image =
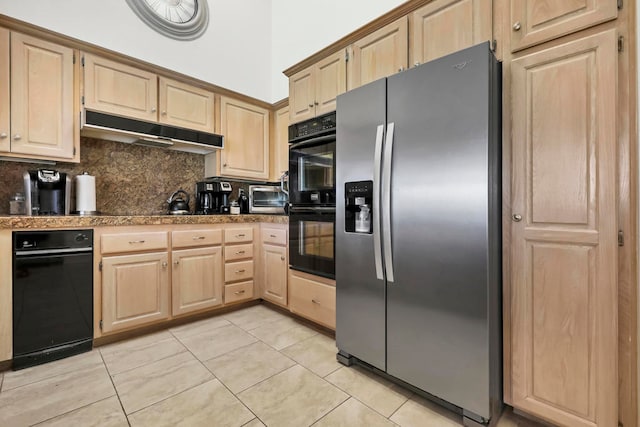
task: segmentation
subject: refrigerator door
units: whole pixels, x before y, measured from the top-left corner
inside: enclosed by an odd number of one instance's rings
[[[388,78],[387,122],[395,124],[391,171],[391,228],[394,280],[387,288],[387,373],[482,417],[490,418],[488,287],[489,265],[489,210],[500,207],[490,207],[489,145],[500,141],[490,141],[490,51],[485,44],[461,51]]]
[[[336,269],[336,342],[339,349],[380,369],[385,370],[385,285],[383,273],[380,241],[379,186],[380,161],[386,109],[385,104],[386,83],[383,79],[339,96],[337,100],[336,175]],[[374,198],[371,211],[373,234],[345,232],[345,182],[374,181]]]

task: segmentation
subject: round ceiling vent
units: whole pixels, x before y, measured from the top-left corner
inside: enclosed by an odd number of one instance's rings
[[[198,38],[206,31],[209,20],[208,0],[125,0],[138,17],[150,27],[160,33],[171,38],[179,40],[192,40]]]

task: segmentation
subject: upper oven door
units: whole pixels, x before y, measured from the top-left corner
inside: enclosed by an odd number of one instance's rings
[[[336,201],[335,196],[335,156],[336,140],[335,133],[296,143],[290,145],[289,154],[289,183],[290,201],[293,205],[305,205],[310,206],[317,205],[334,206]]]
[[[335,209],[327,208],[298,208],[292,207],[289,213],[289,259],[291,268],[313,274],[335,279],[335,245],[334,241],[335,231]]]

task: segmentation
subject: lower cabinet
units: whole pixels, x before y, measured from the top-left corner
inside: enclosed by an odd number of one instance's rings
[[[203,248],[176,250],[172,251],[172,315],[179,315],[223,304],[222,295],[224,281],[223,272],[223,262],[222,247],[209,247]]]
[[[247,224],[241,224],[239,225],[231,225],[225,228],[224,233],[225,251],[224,258],[225,262],[224,269],[224,303],[229,304],[252,299],[254,296],[254,229],[257,227]]]
[[[291,312],[311,320],[332,329],[335,329],[336,321],[336,302],[335,281],[317,276],[312,275],[293,270],[289,270],[289,305]]]
[[[169,283],[168,252],[152,253],[104,257],[102,261],[102,317],[103,321],[102,330],[106,333],[169,318]]]
[[[264,244],[262,248],[263,282],[263,298],[269,301],[283,306],[287,306],[287,273],[288,269],[287,256],[287,247],[277,246],[269,244]]]

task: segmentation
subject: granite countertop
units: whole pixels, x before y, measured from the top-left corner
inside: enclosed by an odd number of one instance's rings
[[[282,215],[248,214],[241,215],[185,215],[181,216],[173,215],[108,215],[86,216],[0,216],[0,229],[37,229],[79,227],[118,226],[139,225],[162,225],[185,224],[213,224],[236,223],[249,223],[264,222],[282,224],[288,224],[288,216]]]

